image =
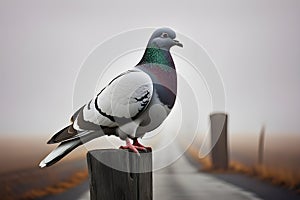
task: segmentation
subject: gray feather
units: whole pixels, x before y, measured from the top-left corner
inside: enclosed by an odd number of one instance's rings
[[[61,144],[48,155],[40,162],[39,166],[42,168],[48,166],[49,166],[55,163],[61,159],[66,155],[76,148],[77,147],[82,144],[80,138],[73,140],[61,143]]]

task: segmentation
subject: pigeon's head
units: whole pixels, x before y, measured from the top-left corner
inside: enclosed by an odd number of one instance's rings
[[[183,47],[183,45],[177,40],[175,40],[176,36],[176,34],[172,29],[168,28],[160,28],[156,30],[155,30],[152,35],[147,46],[153,48],[157,48],[161,49],[168,50],[173,46],[177,45],[178,46]]]

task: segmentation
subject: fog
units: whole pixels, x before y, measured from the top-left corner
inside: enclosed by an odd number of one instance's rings
[[[298,119],[300,96],[299,90],[300,80],[299,56],[300,46],[299,1],[221,1],[196,1],[192,2],[154,1],[148,2],[146,7],[142,2],[136,1],[117,2],[55,1],[1,1],[0,14],[1,37],[0,62],[1,114],[0,118],[1,124],[0,131],[2,135],[15,135],[41,139],[49,136],[67,124],[70,116],[76,110],[72,106],[74,85],[82,64],[92,50],[98,45],[114,35],[124,31],[144,27],[156,27],[167,26],[192,39],[201,45],[215,64],[223,80],[226,96],[226,106],[225,110],[230,116],[230,130],[235,133],[258,132],[262,124],[266,124],[267,131],[271,133],[299,133]],[[149,36],[145,34],[145,45]]]

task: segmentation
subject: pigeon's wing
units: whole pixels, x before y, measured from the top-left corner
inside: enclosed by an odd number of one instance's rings
[[[103,134],[106,134],[105,130],[118,127],[123,124],[131,121],[138,117],[146,108],[151,100],[153,93],[153,84],[151,78],[143,71],[137,69],[135,70],[129,70],[126,72],[121,74],[115,78],[95,97],[87,104],[78,110],[71,118],[72,124],[61,131],[54,135],[48,143],[56,143],[80,137],[95,131],[103,131]]]
[[[93,100],[89,109],[87,105],[83,110],[83,114],[84,120],[91,122],[91,123],[107,127],[116,127],[120,125],[138,117],[144,110],[148,105],[152,97],[153,91],[153,84],[151,78],[144,72],[140,70],[129,70],[112,80],[107,87],[100,92]],[[81,128],[79,124],[78,128],[74,126],[75,129]]]

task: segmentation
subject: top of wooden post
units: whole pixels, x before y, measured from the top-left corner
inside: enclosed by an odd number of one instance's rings
[[[121,149],[100,149],[98,150],[93,150],[88,152],[87,155],[88,158],[93,158],[89,160],[93,160],[95,162],[99,162],[106,166],[114,169],[120,171],[132,173],[142,173],[151,172],[152,170],[152,152],[147,152],[139,151],[140,155],[136,154],[136,153]]]

